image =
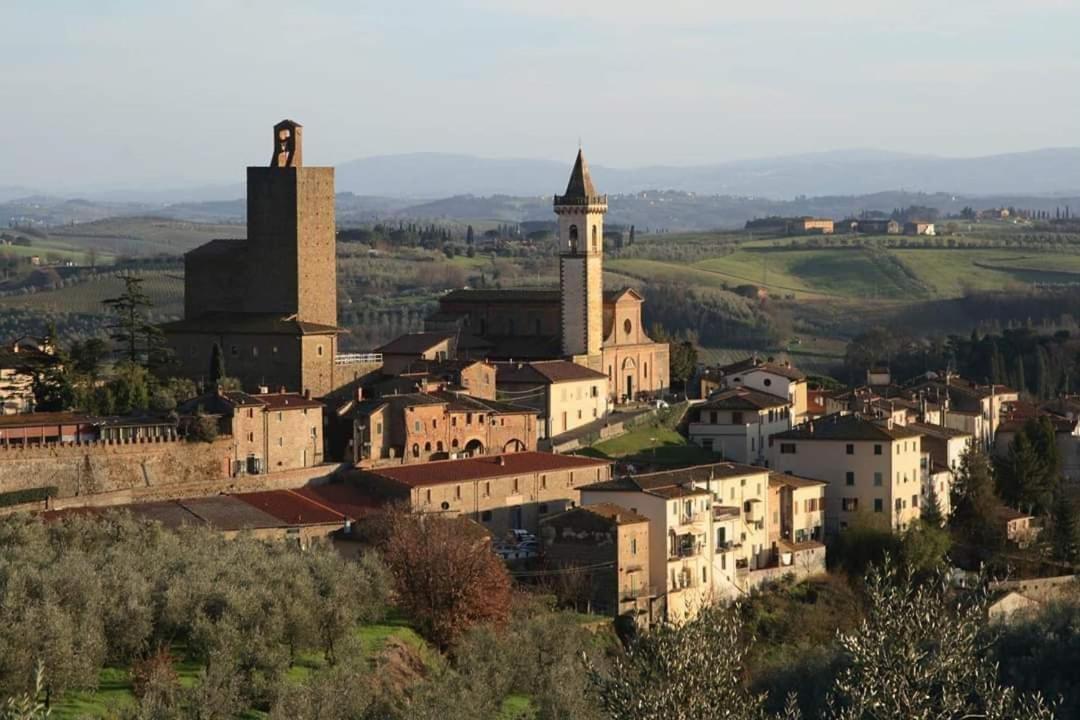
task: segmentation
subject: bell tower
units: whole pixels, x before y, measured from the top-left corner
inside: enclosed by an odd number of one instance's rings
[[[564,195],[554,196],[554,211],[558,218],[560,253],[560,296],[562,353],[576,362],[600,371],[602,364],[603,322],[603,223],[607,208],[607,197],[596,193],[583,153],[580,148]]]

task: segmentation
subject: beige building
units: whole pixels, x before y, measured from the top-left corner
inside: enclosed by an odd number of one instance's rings
[[[787,399],[744,387],[719,392],[704,403],[691,406],[688,412],[688,432],[690,440],[703,448],[714,452],[724,459],[749,464],[766,465],[768,460],[768,439],[773,435],[791,428],[791,404]]]
[[[819,234],[830,235],[834,233],[834,220],[826,218],[803,217],[792,220],[789,224],[789,232],[792,234],[804,235],[809,234]]]
[[[789,402],[794,422],[798,422],[808,411],[807,396],[807,383],[805,375],[787,363],[764,361],[756,357],[752,357],[740,362],[717,368],[714,378],[720,389],[735,389],[744,387],[781,397]]]
[[[55,353],[55,349],[45,340],[27,337],[21,337],[0,348],[0,415],[27,413],[33,412],[35,408],[34,381],[37,376],[51,369],[61,369],[61,364]]]
[[[516,363],[496,363],[496,381],[498,396],[502,401],[533,408],[540,414],[540,439],[553,438],[605,417],[609,411],[608,379],[604,374],[579,364],[560,360]]]
[[[623,477],[582,489],[583,508],[597,503],[617,506],[649,519],[651,617],[677,620],[695,612],[706,602],[733,600],[764,582],[789,575],[800,578],[824,571],[825,547],[821,541],[825,482],[769,474],[768,469],[725,462],[655,473]],[[775,514],[776,528],[769,524]]]
[[[414,333],[403,335],[375,350],[382,355],[383,363],[381,370],[384,374],[397,375],[406,371],[410,366],[419,361],[439,362],[456,356],[456,343],[453,335],[445,333]]]
[[[581,487],[608,480],[611,470],[610,462],[589,458],[533,452],[441,461],[355,471],[348,479],[365,493],[380,500],[405,502],[412,511],[467,517],[479,523],[498,537],[514,528],[537,532],[541,517],[564,511],[579,504]]]
[[[541,519],[539,537],[543,544],[545,560],[556,569],[565,570],[578,567],[591,592],[589,611],[617,616],[629,616],[642,621],[650,620],[652,590],[649,584],[649,519],[612,503],[598,503],[577,508]]]
[[[827,481],[826,528],[830,533],[848,528],[860,517],[894,530],[903,530],[919,517],[922,492],[922,459],[921,434],[916,430],[885,420],[872,420],[857,414],[834,414],[814,420],[772,437],[769,466],[783,473]]]

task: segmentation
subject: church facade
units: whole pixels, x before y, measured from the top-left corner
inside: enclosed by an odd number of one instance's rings
[[[553,207],[558,220],[560,283],[558,290],[455,290],[440,298],[438,311],[427,323],[429,330],[459,332],[458,353],[497,360],[527,360],[564,358],[607,375],[610,399],[619,402],[658,395],[669,387],[669,350],[667,344],[652,341],[642,324],[643,297],[633,288],[605,291],[603,279],[603,225],[607,207],[607,197],[596,192],[583,153],[579,150],[565,193],[554,197]]]

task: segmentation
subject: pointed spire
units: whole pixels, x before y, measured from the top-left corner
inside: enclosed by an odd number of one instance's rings
[[[597,195],[595,188],[592,182],[587,163],[583,155],[583,151],[579,148],[575,162],[567,187],[564,197],[568,198],[583,199],[592,198]]]

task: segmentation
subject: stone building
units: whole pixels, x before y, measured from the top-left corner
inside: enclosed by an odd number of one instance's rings
[[[217,391],[186,401],[177,408],[182,418],[198,413],[204,413],[218,418],[220,432],[231,438],[230,474],[234,476],[260,474],[315,466],[323,462],[323,404],[295,393],[275,392],[252,394],[235,391]]]
[[[533,451],[537,448],[538,426],[537,412],[533,408],[477,398],[441,389],[427,392],[387,395],[375,399],[356,402],[347,415],[352,421],[353,435],[348,460],[363,466],[422,463],[456,457]]]
[[[274,153],[269,167],[247,168],[247,240],[218,239],[185,253],[185,286],[184,319],[162,326],[183,375],[201,380],[209,374],[213,346],[221,347],[227,374],[240,379],[249,391],[261,386],[281,387],[320,396],[372,369],[369,358],[338,356],[334,190],[334,168],[302,165],[302,126],[286,119],[274,126]]]
[[[51,369],[61,369],[61,363],[49,341],[25,336],[14,340],[0,348],[0,415],[34,412],[35,406],[35,397],[33,389],[35,378]]]
[[[540,537],[544,547],[544,556],[548,563],[564,573],[576,567],[589,588],[591,612],[619,616],[637,617],[648,614],[650,608],[649,561],[649,518],[611,503],[596,503],[544,518],[540,521]]]
[[[669,351],[666,343],[656,343],[645,333],[642,320],[643,297],[631,288],[605,292],[603,280],[603,223],[607,208],[607,197],[597,193],[583,155],[579,150],[565,193],[554,197],[554,211],[558,220],[560,251],[560,285],[558,289],[455,290],[440,298],[440,310],[427,320],[428,330],[456,334],[459,354],[465,349],[473,356],[482,355],[493,360],[532,360],[564,358],[608,376],[608,396],[616,402],[664,393],[669,384]]]
[[[350,482],[371,497],[384,501],[405,503],[411,511],[466,517],[478,522],[496,535],[502,535],[512,529],[523,529],[536,532],[542,517],[563,511],[580,503],[580,487],[610,478],[611,464],[607,461],[581,457],[532,452],[442,461],[359,471],[350,477]]]
[[[572,362],[561,360],[550,360],[519,363],[496,363],[496,382],[501,395],[517,404],[534,408],[540,417],[540,438],[552,438],[593,422],[607,416],[610,403],[607,392],[607,379],[602,373]]]

